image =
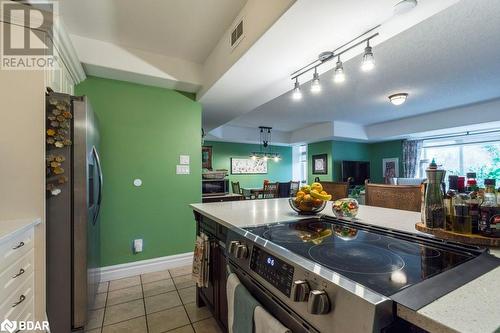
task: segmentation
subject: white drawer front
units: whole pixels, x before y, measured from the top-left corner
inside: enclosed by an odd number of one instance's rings
[[[33,315],[34,309],[33,300],[30,300],[21,310],[18,316],[15,320],[19,323],[20,321],[29,322],[27,321],[31,321],[35,320]],[[16,331],[16,333],[26,332],[30,332],[26,330],[18,330],[20,331]]]
[[[11,263],[15,262],[28,252],[33,248],[33,228],[31,228],[24,232],[14,236],[0,243],[0,271],[2,271],[9,267]]]
[[[34,250],[32,249],[17,261],[11,264],[3,270],[0,274],[0,300],[6,299],[7,297],[15,291],[33,274],[34,268]]]
[[[31,274],[22,286],[16,290],[4,300],[0,306],[0,317],[2,322],[5,318],[6,319],[12,320],[20,315],[26,304],[32,303],[33,299],[34,289],[34,281],[33,276]]]

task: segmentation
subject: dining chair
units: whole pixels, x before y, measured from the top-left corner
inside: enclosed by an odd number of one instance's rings
[[[300,187],[300,182],[298,181],[290,181],[290,191],[289,195],[290,197],[294,197],[298,191]]]
[[[373,206],[405,210],[419,212],[421,211],[422,194],[421,193],[421,186],[417,185],[397,185],[379,184],[365,183],[365,201],[367,206]]]
[[[267,183],[264,185],[262,198],[265,199],[277,198],[279,194],[278,192],[279,190],[279,183],[277,182],[275,183]]]
[[[332,195],[332,200],[337,200],[343,198],[347,198],[349,193],[349,183],[347,182],[331,182],[327,181],[329,182],[323,182],[321,183],[323,187],[324,191],[328,192],[327,193]]]
[[[231,182],[232,192],[235,194],[241,194],[241,190],[240,183],[238,182]]]
[[[242,195],[245,200],[255,199],[255,197],[250,190],[242,188],[241,187],[239,182],[231,182],[232,190],[233,193]]]

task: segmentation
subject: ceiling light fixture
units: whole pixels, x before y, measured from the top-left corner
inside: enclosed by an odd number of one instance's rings
[[[349,51],[366,43],[366,45],[363,56],[362,68],[365,72],[373,69],[375,65],[372,48],[370,45],[370,40],[380,35],[374,31],[381,26],[380,24],[361,34],[332,51],[326,51],[319,54],[318,58],[297,70],[290,75],[292,80],[295,82],[292,95],[293,99],[298,100],[302,96],[298,82],[299,77],[314,70],[313,78],[310,85],[311,93],[316,94],[322,90],[318,72],[318,67],[336,58],[337,62],[334,71],[333,81],[337,83],[345,81],[345,74],[342,61],[340,59],[341,55]]]
[[[373,70],[375,66],[375,62],[372,50],[372,48],[369,43],[369,41],[367,41],[367,45],[365,49],[362,61],[361,69],[366,72]]]
[[[401,105],[406,102],[408,95],[408,93],[399,93],[395,94],[388,96],[388,98],[393,105],[397,106]]]
[[[345,81],[345,75],[342,62],[341,63],[340,56],[339,56],[336,64],[334,78],[334,82],[337,83],[341,83]]]
[[[321,86],[319,78],[319,75],[317,71],[317,68],[315,68],[315,71],[313,75],[313,79],[311,83],[311,89],[310,87],[311,93],[316,94],[320,92],[321,92]]]
[[[266,161],[271,158],[276,162],[282,159],[279,153],[272,152],[272,149],[270,145],[271,139],[271,131],[272,127],[260,126],[260,141],[259,152],[252,152],[250,155],[251,159],[255,161],[259,159]]]
[[[300,89],[300,84],[298,80],[298,78],[296,78],[296,80],[294,84],[294,87],[292,95],[292,99],[294,100],[298,100],[302,99],[302,93]]]
[[[403,0],[399,2],[398,2],[393,8],[394,15],[401,15],[405,14],[415,8],[418,4],[417,0]]]

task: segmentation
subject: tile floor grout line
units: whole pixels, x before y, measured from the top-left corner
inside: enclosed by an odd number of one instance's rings
[[[148,316],[146,307],[145,302],[144,287],[143,289],[142,277],[140,274],[139,277],[141,288],[143,298],[142,298],[144,309],[146,325],[146,332],[149,333]]]
[[[107,289],[105,302],[103,314],[100,330],[101,333],[103,332],[104,328],[104,323],[106,312],[108,298],[109,282],[108,283],[108,287]]]

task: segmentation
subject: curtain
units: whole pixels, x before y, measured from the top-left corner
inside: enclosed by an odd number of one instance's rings
[[[404,140],[403,143],[403,173],[405,178],[415,178],[419,164],[422,147],[422,140]]]

